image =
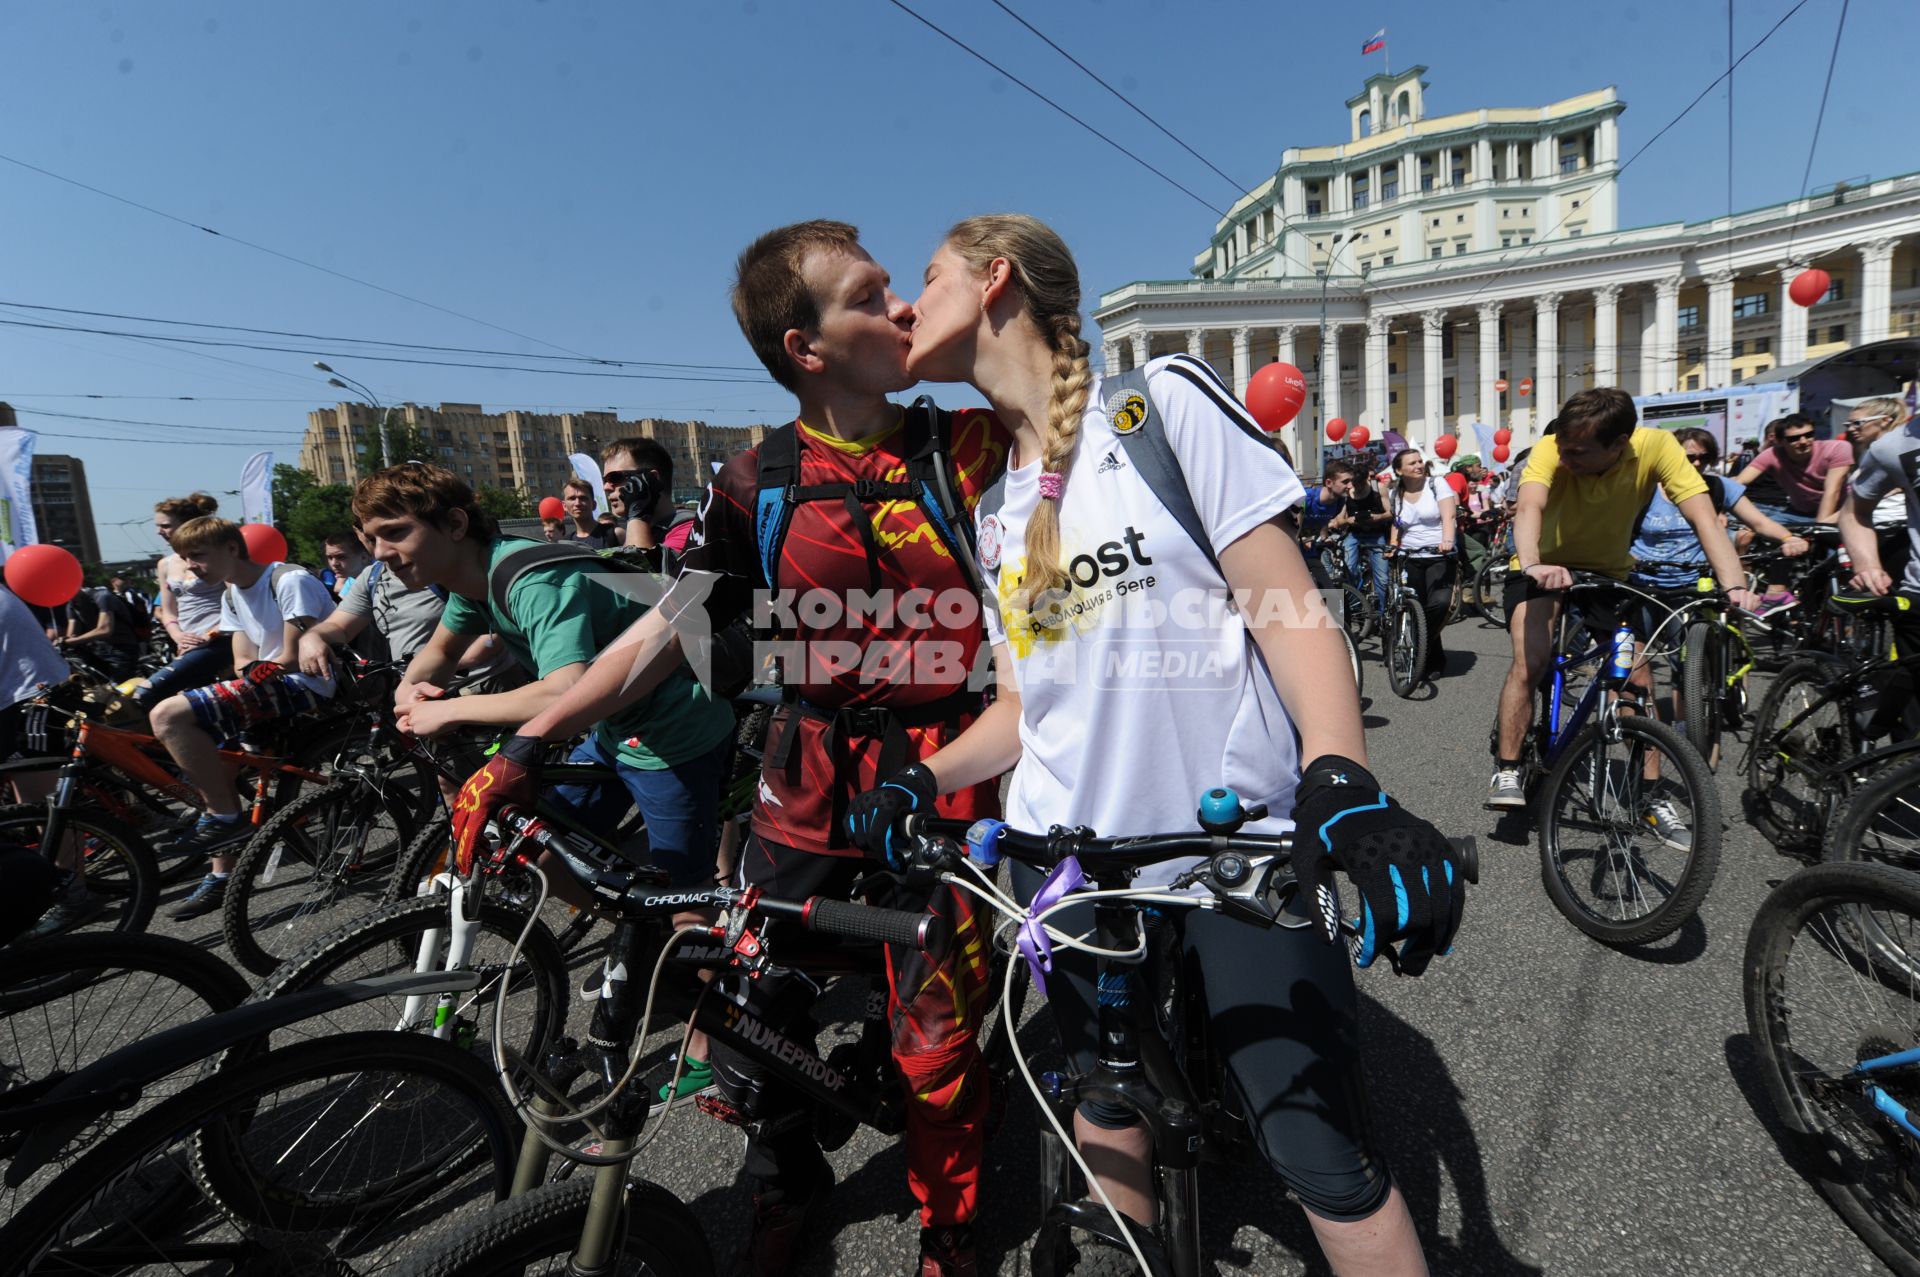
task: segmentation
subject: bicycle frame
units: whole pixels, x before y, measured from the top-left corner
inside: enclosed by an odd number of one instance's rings
[[[1910,1110],[1895,1099],[1871,1080],[1875,1074],[1920,1063],[1920,1047],[1860,1062],[1851,1071],[1850,1076],[1864,1081],[1866,1095],[1878,1112],[1889,1119],[1915,1141],[1920,1141],[1920,1131]]]
[[[1825,767],[1810,765],[1803,759],[1783,756],[1788,768],[1806,777],[1812,784],[1824,790],[1836,776],[1920,751],[1920,738],[1892,743],[1845,758]],[[1876,662],[1850,671],[1846,679],[1840,680],[1817,696],[1804,708],[1776,729],[1775,737],[1783,736],[1795,729],[1811,715],[1846,697],[1852,684],[1867,678],[1879,681],[1896,669],[1920,667],[1920,654],[1893,660]]]

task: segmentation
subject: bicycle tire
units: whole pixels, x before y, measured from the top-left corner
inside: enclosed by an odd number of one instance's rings
[[[1823,850],[1823,859],[1834,862],[1878,863],[1910,871],[1920,871],[1920,757],[1909,756],[1880,772],[1852,794],[1831,825]]]
[[[1507,620],[1504,598],[1504,589],[1509,570],[1509,559],[1504,555],[1490,553],[1476,577],[1475,592],[1477,609],[1481,617],[1496,627],[1505,628]]]
[[[1785,1128],[1793,1163],[1877,1256],[1902,1277],[1920,1277],[1920,1214],[1906,1198],[1907,1160],[1893,1152],[1853,1067],[1863,1060],[1915,1045],[1911,1040],[1883,1050],[1886,1023],[1911,1024],[1914,963],[1908,962],[1905,982],[1891,982],[1883,966],[1859,964],[1851,950],[1859,921],[1879,910],[1908,920],[1913,926],[1892,928],[1911,939],[1920,934],[1920,877],[1885,865],[1835,861],[1796,872],[1769,895],[1750,926],[1744,956],[1743,989],[1750,1035],[1761,1061],[1764,1086]],[[1831,1068],[1821,1067],[1820,1017],[1796,1016],[1790,1003],[1794,990],[1823,971],[1836,974],[1844,964],[1852,981],[1841,1005],[1859,1008],[1860,1022],[1835,1029],[1841,1034]],[[1911,1072],[1882,1074],[1906,1104],[1920,1103]],[[1887,1011],[1902,1011],[1897,1019],[1874,1015],[1874,995],[1887,994]]]
[[[579,1177],[542,1186],[497,1206],[456,1229],[438,1230],[421,1239],[418,1249],[424,1256],[401,1269],[398,1277],[505,1277],[529,1272],[563,1273],[583,1231],[593,1186],[593,1177]],[[637,1180],[628,1183],[614,1270],[624,1275],[638,1271],[653,1277],[714,1277],[714,1260],[698,1219],[676,1196],[649,1181]]]
[[[1343,581],[1340,587],[1343,598],[1342,618],[1344,629],[1356,643],[1363,641],[1371,635],[1373,627],[1368,611],[1369,605],[1366,592],[1350,581]]]
[[[311,787],[273,815],[244,847],[232,869],[222,907],[222,928],[229,950],[241,966],[257,975],[266,975],[321,934],[358,913],[369,912],[386,899],[392,870],[407,840],[407,803],[351,777],[343,776],[331,785]]]
[[[443,955],[451,897],[432,895],[383,906],[313,941],[260,984],[250,1000],[257,1001],[343,980],[416,969],[421,940],[430,932],[442,932],[439,954]],[[563,1028],[568,1001],[566,958],[546,924],[537,921],[530,929],[510,977],[508,997],[522,999],[507,1010],[512,1037],[507,1047],[535,1068],[544,1066],[546,1050]],[[460,994],[444,1013],[450,1036],[468,1039],[471,1049],[491,1060],[494,996],[509,951],[526,927],[526,913],[491,901],[481,903],[477,916],[480,935],[469,967],[490,975],[478,989]],[[317,1036],[375,1028],[394,1030],[402,1024],[406,998],[382,997],[359,1002],[279,1031],[281,1035]],[[433,1032],[437,1018],[428,1004],[415,1010],[428,1017],[408,1029]]]
[[[1710,768],[1717,771],[1722,747],[1722,718],[1724,699],[1727,690],[1725,637],[1722,626],[1715,622],[1698,621],[1686,627],[1683,637],[1681,676],[1681,701],[1687,727],[1686,737]]]
[[[153,852],[144,839],[122,823],[101,814],[70,810],[62,814],[67,831],[86,837],[85,858],[87,887],[107,899],[109,907],[99,916],[78,929],[83,932],[110,930],[122,932],[144,932],[157,906],[160,889],[160,872]],[[0,806],[0,839],[36,849],[41,846],[49,809],[46,805],[29,803]]]
[[[1414,599],[1404,597],[1396,600],[1389,613],[1382,642],[1382,654],[1390,685],[1395,695],[1403,699],[1410,698],[1425,680],[1428,638],[1426,618],[1423,610]]]
[[[414,1229],[392,1227],[441,1191],[482,1189],[494,1202],[506,1196],[521,1134],[489,1070],[454,1047],[425,1038],[378,1032],[344,1035],[258,1056],[186,1089],[122,1128],[62,1174],[0,1230],[0,1253],[15,1255],[23,1271],[88,1271],[87,1244],[114,1252],[112,1272],[141,1267],[125,1257],[126,1248],[163,1249],[192,1246],[194,1263],[209,1263],[208,1247],[232,1250],[248,1272],[282,1271],[271,1263],[271,1246],[294,1247],[304,1272],[329,1270],[313,1262],[323,1233],[341,1230],[340,1240],[357,1247],[408,1244]],[[461,1146],[455,1155],[407,1151],[403,1121],[431,1116],[412,1125]],[[312,1187],[295,1185],[292,1154],[310,1146],[325,1181]],[[281,1089],[327,1081],[334,1084],[288,1105],[285,1115],[262,1104]],[[458,1104],[427,1112],[421,1097],[428,1087]],[[271,1147],[271,1165],[249,1158],[249,1142]],[[304,1129],[283,1147],[277,1138],[282,1122]],[[178,1205],[180,1185],[191,1184],[201,1201]],[[359,1248],[352,1271],[372,1271]],[[239,1235],[238,1240],[212,1240],[205,1230]],[[354,1088],[375,1097],[371,1108],[355,1098]],[[396,1157],[411,1157],[402,1174],[392,1169]]]
[[[1544,885],[1551,901],[1570,922],[1596,940],[1614,946],[1642,944],[1669,935],[1696,914],[1717,872],[1721,851],[1721,811],[1712,775],[1691,745],[1672,728],[1637,714],[1586,726],[1565,749],[1544,783],[1538,801],[1540,850]],[[1670,887],[1654,907],[1627,917],[1609,917],[1587,904],[1566,872],[1581,848],[1565,845],[1559,799],[1584,763],[1590,788],[1598,791],[1586,804],[1600,809],[1593,818],[1625,827],[1651,824],[1642,809],[1655,795],[1638,776],[1639,757],[1631,748],[1617,769],[1604,754],[1595,762],[1587,761],[1609,732],[1660,750],[1663,793],[1677,783],[1684,788],[1691,839],[1689,849],[1681,853],[1655,835],[1653,841],[1682,857],[1678,870],[1661,875],[1640,873],[1648,857],[1634,847],[1621,852],[1610,838],[1605,849],[1593,848],[1590,894],[1598,899],[1611,890],[1625,908],[1645,897],[1645,887]],[[1597,768],[1607,772],[1604,784],[1592,784]],[[1661,854],[1660,867],[1666,869],[1673,857]]]
[[[413,899],[424,893],[426,880],[451,866],[451,825],[443,816],[422,828],[400,853],[396,860],[386,888],[386,904]]]
[[[1356,640],[1353,635],[1343,629],[1341,632],[1347,648],[1357,698],[1364,700],[1364,667]]]
[[[1802,712],[1834,678],[1843,676],[1849,668],[1840,658],[1814,653],[1792,659],[1770,685],[1757,711],[1746,757],[1747,785],[1751,822],[1779,851],[1810,854],[1821,846],[1832,809],[1844,800],[1845,790],[1835,791],[1833,784],[1814,784],[1800,767],[1825,767],[1859,754],[1863,743],[1847,698],[1841,698],[1802,718]],[[1801,717],[1788,738],[1781,731],[1783,723]]]

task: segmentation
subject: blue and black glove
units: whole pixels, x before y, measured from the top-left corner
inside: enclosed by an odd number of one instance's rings
[[[1352,946],[1355,963],[1364,969],[1383,951],[1399,973],[1419,976],[1434,956],[1448,952],[1461,920],[1466,877],[1453,849],[1436,828],[1406,811],[1385,794],[1367,769],[1347,758],[1326,754],[1304,769],[1292,814],[1295,826],[1291,863],[1302,890],[1310,893],[1324,937],[1331,943],[1339,938],[1340,913],[1333,873],[1343,871],[1361,895],[1361,912]]]
[[[938,792],[937,781],[932,771],[923,764],[915,763],[905,767],[879,786],[857,795],[849,805],[847,823],[850,841],[871,855],[884,857],[890,865],[898,868],[892,845],[893,834],[901,819],[908,814],[933,812]]]

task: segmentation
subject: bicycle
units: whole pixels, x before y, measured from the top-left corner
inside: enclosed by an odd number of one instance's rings
[[[1750,927],[1744,958],[1744,996],[1750,1037],[1759,1053],[1767,1093],[1786,1132],[1791,1161],[1875,1253],[1898,1274],[1920,1276],[1920,1201],[1913,1189],[1920,1170],[1920,1041],[1916,1041],[1914,1007],[1920,992],[1920,876],[1884,865],[1833,862],[1801,870],[1771,892]]]
[[[1634,619],[1625,615],[1609,639],[1595,639],[1574,613],[1580,598],[1606,596],[1617,605],[1623,596],[1658,607],[1659,600],[1611,577],[1576,571],[1557,619],[1552,658],[1535,692],[1532,722],[1522,739],[1521,774],[1536,811],[1545,890],[1557,909],[1580,930],[1605,944],[1638,945],[1673,933],[1697,912],[1711,885],[1721,855],[1722,825],[1717,791],[1705,761],[1686,739],[1652,715],[1650,704],[1623,713],[1628,677],[1643,649]],[[1576,702],[1568,680],[1583,674],[1589,680]]]
[[[1323,537],[1303,544],[1301,548],[1331,610],[1336,609],[1355,681],[1357,696],[1364,694],[1364,672],[1358,644],[1373,623],[1367,616],[1368,601],[1365,593],[1348,580],[1339,537]]]
[[[1430,640],[1424,599],[1408,579],[1414,563],[1428,563],[1456,557],[1454,553],[1428,552],[1395,548],[1389,551],[1389,599],[1385,616],[1382,658],[1387,670],[1390,686],[1396,695],[1404,699],[1410,697],[1427,678],[1427,660]]]
[[[1051,1277],[1076,1260],[1080,1275],[1137,1270],[1158,1277],[1191,1277],[1203,1271],[1197,1170],[1204,1160],[1252,1161],[1254,1144],[1211,1038],[1210,1019],[1172,945],[1162,916],[1175,909],[1211,909],[1249,926],[1297,928],[1319,925],[1290,910],[1299,887],[1289,865],[1292,836],[1242,833],[1244,824],[1265,817],[1264,807],[1245,807],[1232,791],[1216,788],[1200,798],[1200,831],[1106,839],[1085,828],[1055,827],[1043,835],[1016,831],[996,820],[961,823],[916,815],[902,822],[914,866],[966,887],[1022,929],[1030,946],[1044,930],[1054,944],[1090,948],[1096,963],[1098,1058],[1085,1074],[1046,1073],[1037,1081],[1017,1052],[1013,1059],[1048,1119],[1041,1157],[1041,1221],[1030,1259],[1035,1277]],[[1122,1106],[1138,1115],[1151,1140],[1159,1223],[1150,1230],[1127,1227],[1096,1188],[1069,1134],[1077,1109],[1088,1099]],[[990,875],[1003,857],[1052,874],[1031,908],[1022,908],[994,887]],[[1201,861],[1163,888],[1135,889],[1132,879],[1142,867],[1187,856]],[[1093,907],[1093,945],[1045,926],[1050,915],[1087,904]],[[1015,987],[1042,951],[1033,946],[1003,972],[1003,1008],[1015,1005]],[[1468,838],[1451,840],[1468,883],[1477,882],[1477,847]],[[1094,1197],[1075,1197],[1072,1169],[1077,1166]],[[1076,1253],[1075,1231],[1092,1239],[1095,1253]],[[1356,939],[1358,927],[1343,923],[1343,934]]]
[[[1500,518],[1493,522],[1493,533],[1487,540],[1488,552],[1475,576],[1474,586],[1475,606],[1482,618],[1498,628],[1506,628],[1504,589],[1510,570],[1512,552],[1512,528],[1510,519]]]

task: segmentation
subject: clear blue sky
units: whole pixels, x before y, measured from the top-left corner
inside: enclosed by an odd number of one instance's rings
[[[971,212],[1018,209],[1049,220],[1076,250],[1088,296],[1135,278],[1183,278],[1215,217],[883,0],[692,0],[683,3],[153,4],[95,2],[1,7],[0,153],[573,351],[622,358],[733,366],[753,363],[725,305],[733,256],[759,230],[824,215],[852,220],[909,295],[943,228]],[[1632,155],[1726,65],[1726,9],[1723,3],[1297,5],[1247,0],[1007,0],[1014,8],[1247,188],[1272,174],[1284,146],[1334,143],[1346,135],[1342,103],[1382,61],[1357,54],[1364,36],[1386,25],[1393,66],[1428,65],[1429,111],[1535,105],[1613,83],[1623,97],[1622,155]],[[305,354],[215,349],[218,360],[118,338],[0,327],[0,392],[41,435],[40,449],[84,458],[107,557],[157,549],[145,520],[153,500],[193,488],[234,489],[247,452],[268,445],[293,462],[308,409],[335,401]],[[540,354],[548,348],[260,253],[0,162],[0,301]],[[390,400],[591,408],[734,424],[785,419],[790,401],[769,381],[747,385],[561,377],[335,360]],[[1735,76],[1734,205],[1747,208],[1796,195],[1841,0],[1811,0]],[[1900,37],[1913,18],[1912,0],[1854,0],[1812,183],[1920,169]],[[984,0],[909,0],[911,5],[1221,208],[1238,193]],[[1709,216],[1726,209],[1727,100],[1718,89],[1628,172],[1619,199],[1624,225]],[[1794,0],[1739,0],[1734,41],[1743,52]],[[35,408],[173,424],[154,426],[33,416]],[[53,397],[83,394],[196,397],[196,402]]]

